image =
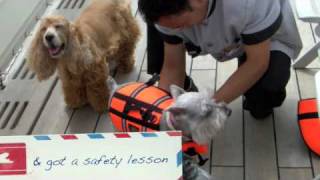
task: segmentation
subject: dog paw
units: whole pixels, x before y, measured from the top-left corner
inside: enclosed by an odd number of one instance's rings
[[[70,108],[75,109],[79,108],[87,104],[85,101],[77,100],[73,100],[73,101],[66,99],[65,102],[66,102],[66,106]]]
[[[66,104],[67,107],[71,109],[78,109],[84,106],[86,104],[76,104],[78,105],[72,104]]]
[[[101,106],[92,106],[95,111],[100,114],[101,114],[107,110],[107,105],[105,104]]]

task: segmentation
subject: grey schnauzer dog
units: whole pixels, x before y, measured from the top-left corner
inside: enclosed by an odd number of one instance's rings
[[[170,92],[174,100],[173,104],[165,110],[162,115],[162,119],[160,125],[160,130],[164,131],[169,130],[181,130],[183,135],[182,139],[184,143],[191,140],[198,144],[208,144],[224,126],[225,122],[230,115],[231,111],[224,102],[217,103],[212,99],[214,91],[208,89],[198,92],[186,92],[181,88],[175,85],[170,85]],[[202,169],[198,164],[194,162],[192,157],[184,153],[183,158],[183,176],[185,180],[213,180],[213,177],[209,173]],[[116,90],[124,85],[118,86],[117,84],[113,79],[109,77],[108,81],[107,81],[111,91],[111,97]]]

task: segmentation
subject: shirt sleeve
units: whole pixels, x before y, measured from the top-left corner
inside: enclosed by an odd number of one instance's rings
[[[158,30],[160,35],[164,41],[165,42],[171,44],[178,44],[183,43],[183,39],[174,33],[174,31],[167,28],[162,27],[158,25],[155,25],[157,30]]]
[[[248,0],[246,19],[244,28],[241,34],[242,40],[244,44],[250,45],[259,43],[264,41],[268,39],[274,35],[280,27],[282,22],[282,17],[280,4],[280,0]]]

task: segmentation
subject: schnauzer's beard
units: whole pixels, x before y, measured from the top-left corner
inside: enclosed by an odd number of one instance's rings
[[[216,103],[212,98],[213,93],[209,90],[198,92],[189,92],[187,93],[182,89],[177,86],[173,85],[169,87],[172,95],[175,100],[174,104],[166,110],[171,113],[172,120],[171,121],[173,125],[177,130],[181,130],[184,136],[190,137],[194,141],[199,144],[206,144],[210,142],[223,127],[227,118],[231,115],[231,110],[223,103]],[[165,115],[164,118],[168,118],[168,115]]]

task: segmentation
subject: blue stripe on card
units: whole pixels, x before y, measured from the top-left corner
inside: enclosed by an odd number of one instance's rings
[[[88,134],[88,137],[91,139],[105,139],[105,138],[102,134],[98,134],[94,133],[95,134]]]
[[[180,150],[177,154],[177,167],[179,167],[182,163],[182,151]]]
[[[143,132],[140,134],[144,137],[158,137],[158,135],[154,133],[149,133]]]
[[[34,136],[35,139],[40,141],[45,140],[51,140],[49,136]]]

